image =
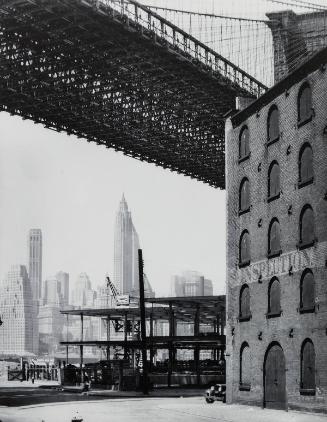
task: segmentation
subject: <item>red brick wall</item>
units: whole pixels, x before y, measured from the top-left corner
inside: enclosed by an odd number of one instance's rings
[[[263,369],[265,352],[272,341],[278,341],[283,349],[286,361],[286,379],[288,406],[327,402],[327,223],[327,135],[323,132],[327,124],[327,71],[317,70],[306,78],[311,85],[314,114],[312,121],[299,128],[297,124],[297,95],[302,82],[296,84],[269,104],[250,117],[238,127],[233,129],[230,118],[226,123],[227,213],[228,217],[227,240],[227,345],[226,351],[227,371],[227,402],[241,402],[263,405]],[[305,338],[310,338],[314,344],[316,356],[316,396],[300,396],[300,362],[301,344]],[[300,251],[297,247],[299,240],[299,218],[302,206],[309,203],[314,211],[317,242],[313,247]],[[302,314],[298,312],[300,297],[300,279],[304,268],[311,268],[315,277],[316,295],[316,313]],[[313,148],[314,171],[314,183],[298,189],[298,159],[300,149],[304,142],[309,142]],[[242,341],[247,341],[250,347],[252,360],[252,378],[250,391],[239,391],[239,354]],[[282,316],[267,320],[268,284],[274,274],[280,280]],[[272,217],[277,217],[280,221],[282,256],[272,259],[267,259],[268,227]],[[279,199],[267,203],[268,169],[272,160],[277,160],[281,170],[281,194]],[[280,115],[280,140],[267,147],[267,115],[272,104],[277,104]],[[238,246],[240,235],[244,229],[248,229],[251,239],[251,264],[244,268],[238,268]],[[238,322],[240,288],[245,282],[250,286],[252,319],[246,322]],[[250,181],[251,212],[238,216],[239,185],[245,175]],[[244,123],[248,126],[250,133],[250,158],[242,163],[238,163],[238,138]],[[289,276],[289,268],[292,264],[294,273]],[[262,340],[258,339],[258,333],[262,331]],[[293,338],[288,336],[293,328]],[[261,273],[262,283],[257,282]],[[291,205],[292,213],[287,212]],[[259,219],[263,225],[258,226]]]

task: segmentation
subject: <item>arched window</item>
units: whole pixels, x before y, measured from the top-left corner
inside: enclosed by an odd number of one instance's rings
[[[268,256],[275,256],[281,253],[280,232],[280,227],[278,219],[274,218],[271,222],[269,226],[268,237]]]
[[[240,384],[239,386],[240,390],[246,390],[246,391],[250,390],[251,382],[251,363],[250,348],[247,342],[244,342],[241,347],[240,352]]]
[[[316,386],[315,377],[315,352],[313,343],[310,339],[306,339],[302,344],[301,353],[301,379],[300,392],[314,395]]]
[[[300,123],[304,123],[308,121],[312,118],[312,102],[311,89],[308,83],[306,81],[301,87],[299,91],[298,98],[298,122]]]
[[[280,193],[280,171],[279,164],[275,161],[273,161],[270,165],[268,173],[268,199],[273,199],[278,197]]]
[[[250,241],[249,232],[246,230],[244,230],[241,235],[239,245],[239,266],[244,266],[249,264],[250,262]]]
[[[250,206],[250,186],[249,181],[247,178],[243,178],[240,185],[239,194],[239,213],[243,213],[249,210]]]
[[[251,315],[250,308],[250,293],[249,286],[247,285],[243,285],[240,291],[239,302],[239,320],[242,321],[250,319]]]
[[[239,140],[239,159],[241,160],[249,156],[250,151],[249,146],[249,131],[247,126],[244,126],[241,131],[240,133]]]
[[[268,114],[267,129],[267,140],[268,144],[273,142],[279,139],[279,134],[280,136],[279,129],[279,114],[278,109],[276,105],[273,105],[270,109]]]
[[[275,277],[270,281],[268,289],[268,312],[267,316],[270,317],[276,316],[280,316],[281,312],[281,304],[280,285],[279,280]]]
[[[299,158],[299,183],[301,184],[305,184],[309,183],[313,181],[313,155],[311,146],[307,143],[302,146],[302,147],[300,151]]]
[[[303,208],[300,215],[300,247],[305,247],[312,246],[315,240],[314,223],[314,216],[313,211],[310,205],[307,205],[303,207]]]
[[[315,308],[315,288],[314,277],[312,271],[307,268],[303,273],[301,278],[300,289],[300,312],[313,312]]]

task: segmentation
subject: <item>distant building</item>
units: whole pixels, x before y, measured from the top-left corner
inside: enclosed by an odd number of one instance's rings
[[[60,308],[62,307],[63,299],[61,291],[61,284],[57,279],[57,277],[50,277],[45,280],[43,286],[43,296],[42,305],[40,305],[38,318],[39,324],[40,348],[40,353],[54,353],[58,348],[59,343],[61,339],[63,328],[63,317],[60,313]]]
[[[42,233],[40,229],[30,229],[28,237],[29,259],[29,277],[32,289],[33,295],[33,299],[37,301],[41,300],[42,296]]]
[[[61,291],[61,285],[57,278],[58,277],[50,277],[45,280],[43,286],[43,299],[42,301],[44,305],[48,305],[57,306],[58,308],[62,305],[63,299]]]
[[[33,299],[32,287],[27,272],[26,267],[22,265],[14,265],[7,274],[5,279],[0,286],[0,310],[3,323],[0,329],[0,354],[15,354],[22,355],[31,353],[38,354],[38,334],[37,311],[36,303]]]
[[[127,203],[123,194],[116,217],[115,227],[114,248],[114,282],[118,290],[122,294],[130,294],[137,297],[139,293],[138,256],[138,250],[140,247],[139,238],[134,226],[131,215],[131,213],[128,209]],[[145,295],[153,297],[154,295],[150,283],[145,276]]]
[[[93,307],[95,302],[96,296],[96,292],[92,289],[91,282],[88,275],[85,273],[81,273],[78,277],[75,286],[74,290],[72,292],[72,305],[80,307]]]
[[[65,272],[61,271],[58,271],[55,276],[58,281],[60,284],[60,290],[62,297],[62,305],[63,307],[67,307],[69,304],[69,274]]]
[[[204,276],[199,273],[195,271],[184,271],[181,276],[176,275],[172,277],[171,288],[171,296],[181,297],[184,296],[208,296],[213,295],[213,288],[212,281],[204,278]]]

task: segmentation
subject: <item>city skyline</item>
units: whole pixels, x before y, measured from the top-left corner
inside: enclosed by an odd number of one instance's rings
[[[111,150],[44,129],[40,125],[1,113],[0,125],[6,133],[0,145],[0,213],[3,217],[3,222],[0,226],[0,271],[1,278],[12,264],[28,264],[28,254],[26,250],[26,236],[30,229],[36,227],[42,229],[44,250],[43,257],[43,280],[61,270],[70,274],[72,288],[79,273],[86,272],[95,286],[103,283],[106,273],[113,275],[113,252],[114,224],[117,205],[124,191],[133,212],[133,220],[141,236],[144,253],[145,271],[157,295],[168,294],[171,275],[189,269],[201,271],[213,280],[216,293],[224,293],[225,247],[223,240],[225,235],[225,193],[188,178],[130,158]],[[214,224],[218,217],[222,225]]]

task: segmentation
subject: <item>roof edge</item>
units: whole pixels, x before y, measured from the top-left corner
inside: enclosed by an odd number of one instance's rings
[[[306,77],[311,73],[318,69],[320,65],[327,62],[327,47],[325,47],[307,60],[292,72],[272,87],[269,90],[243,110],[242,110],[230,118],[234,128],[238,126],[251,116],[261,110],[265,106],[274,100],[278,96]]]

